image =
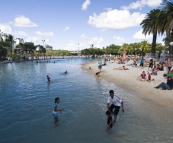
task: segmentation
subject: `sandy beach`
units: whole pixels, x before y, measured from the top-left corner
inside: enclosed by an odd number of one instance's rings
[[[166,82],[166,78],[163,77],[163,74],[167,72],[165,71],[158,71],[158,75],[156,76],[152,75],[151,78],[152,79],[156,80],[154,81],[149,81],[151,82],[137,80],[137,78],[141,75],[142,71],[145,71],[147,75],[148,67],[141,68],[137,67],[137,68],[130,66],[126,66],[126,64],[117,64],[117,61],[109,61],[106,66],[102,66],[102,69],[99,77],[96,77],[95,74],[95,73],[99,71],[98,68],[98,62],[92,62],[85,64],[81,66],[83,70],[97,78],[105,80],[109,82],[111,82],[129,92],[133,94],[135,94],[146,100],[150,100],[151,102],[156,103],[170,109],[173,107],[173,90],[167,90],[155,89],[154,87],[161,83],[162,82]],[[130,70],[112,70],[115,68],[121,67],[124,65]],[[91,69],[88,68],[91,67]]]

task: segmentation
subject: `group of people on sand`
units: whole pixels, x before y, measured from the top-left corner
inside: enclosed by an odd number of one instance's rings
[[[137,80],[144,81],[156,81],[153,79],[151,79],[151,75],[148,71],[147,76],[144,70],[141,75],[137,78]],[[147,77],[148,74],[148,79]]]
[[[159,70],[160,71],[164,71],[164,68],[166,68],[168,72],[165,77],[167,78],[167,82],[165,83],[163,82],[154,88],[160,88],[164,90],[168,89],[169,90],[173,89],[173,69],[171,72],[171,64],[168,60],[168,59],[161,60],[161,61],[156,64],[156,62],[152,59],[151,58],[148,64],[148,70],[146,74],[144,70],[137,79],[137,80],[144,81],[154,81],[156,80],[152,78],[153,74],[154,76],[158,75]],[[101,60],[100,62],[99,60],[98,64],[98,68],[99,70],[100,71],[96,72],[96,76],[99,77],[100,75],[100,73],[103,65]],[[145,58],[142,56],[140,60],[138,59],[140,61],[139,66],[140,67],[144,68],[144,64],[146,64]],[[129,68],[128,68],[124,65],[121,67],[115,68],[112,70],[129,70]],[[132,66],[133,64],[136,68],[137,67],[137,63],[138,64],[136,59],[134,59]],[[122,61],[121,58],[120,61]]]
[[[106,130],[109,131],[113,126],[116,122],[118,113],[119,113],[120,108],[124,114],[124,104],[123,100],[117,95],[113,93],[115,92],[112,90],[110,90],[109,93],[109,95],[107,99],[107,111],[105,113],[107,117],[107,125]],[[54,123],[56,124],[58,121],[58,115],[60,112],[61,114],[64,109],[59,107],[60,102],[60,98],[58,97],[56,97],[54,103],[54,107],[52,113],[52,114],[54,118]],[[113,116],[115,118],[112,118],[112,114]]]

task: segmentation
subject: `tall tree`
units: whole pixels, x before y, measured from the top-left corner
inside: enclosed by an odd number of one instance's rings
[[[173,41],[173,1],[171,0],[164,0],[162,4],[163,8],[162,8],[164,13],[165,14],[161,16],[160,19],[160,23],[162,27],[161,26],[162,30],[162,33],[166,32],[166,38],[164,39],[165,43],[169,45],[169,42],[172,41]],[[170,48],[169,51],[171,51]],[[173,49],[172,52],[173,54]]]
[[[151,13],[147,13],[146,18],[145,16],[144,20],[139,24],[142,25],[143,30],[142,33],[146,35],[145,36],[148,34],[151,35],[149,34],[153,34],[152,44],[151,53],[155,53],[156,51],[156,46],[157,34],[160,33],[160,29],[159,20],[160,17],[163,13],[163,11],[159,9],[154,9],[149,12]]]

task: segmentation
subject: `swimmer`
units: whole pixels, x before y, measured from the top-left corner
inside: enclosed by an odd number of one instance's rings
[[[64,74],[67,74],[67,71],[65,71]]]
[[[50,82],[50,78],[47,74],[47,81]]]
[[[56,97],[55,99],[53,113],[52,114],[54,118],[55,122],[53,123],[57,123],[58,121],[58,110],[61,114],[63,110],[64,109],[58,109],[59,104],[60,102],[60,98]]]

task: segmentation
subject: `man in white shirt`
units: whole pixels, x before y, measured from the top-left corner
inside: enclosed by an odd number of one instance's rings
[[[107,104],[107,109],[113,113],[114,115],[114,124],[116,121],[116,119],[119,112],[120,107],[122,107],[122,111],[124,114],[124,105],[122,100],[119,96],[115,95],[113,90],[110,90],[109,92],[110,96],[108,97]]]

